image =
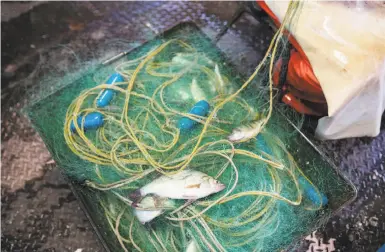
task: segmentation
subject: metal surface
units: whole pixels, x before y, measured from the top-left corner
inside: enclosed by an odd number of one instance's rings
[[[19,111],[28,101],[31,89],[48,87],[38,87],[37,80],[47,74],[60,74],[76,70],[86,61],[94,61],[101,62],[123,51],[127,51],[152,38],[157,33],[169,28],[182,21],[194,21],[213,39],[232,16],[239,4],[234,2],[52,2],[39,5],[29,11],[2,24],[2,178],[2,251],[75,251],[80,248],[84,251],[102,251],[102,248],[69,188],[52,163],[50,156],[40,138],[31,127],[27,119]],[[340,251],[374,251],[385,242],[385,211],[383,207],[385,203],[385,124],[378,137],[324,142],[316,142],[329,156],[333,158],[340,169],[358,188],[358,199],[330,220],[323,230],[316,234],[323,238],[325,252],[330,238],[336,239],[333,246]],[[261,58],[273,33],[271,28],[248,15],[243,15],[218,42],[218,46],[233,60],[239,71],[247,74],[251,72]],[[317,238],[311,237],[300,245],[297,251],[315,251],[316,246],[312,245]],[[9,3],[2,2],[2,12],[7,10]]]

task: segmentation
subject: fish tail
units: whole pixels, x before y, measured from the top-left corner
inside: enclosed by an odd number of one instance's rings
[[[137,202],[142,198],[142,195],[140,189],[136,189],[135,191],[131,192],[128,196],[132,201]]]

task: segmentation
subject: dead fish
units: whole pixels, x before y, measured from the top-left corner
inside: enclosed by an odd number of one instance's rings
[[[262,119],[258,120],[256,120],[252,122],[247,125],[244,125],[234,129],[230,135],[228,136],[228,140],[232,142],[237,143],[245,142],[251,139],[256,137],[260,132],[262,129],[262,127],[266,120]]]
[[[149,194],[154,194],[162,198],[179,199],[196,200],[205,197],[214,193],[222,191],[226,186],[217,180],[206,174],[198,171],[188,170],[184,170],[175,174],[167,176],[164,175],[156,179],[130,195],[131,199],[137,199],[145,196]]]
[[[162,199],[155,196],[151,196],[143,198],[139,203],[138,203],[136,208],[134,208],[134,213],[138,220],[143,224],[147,223],[149,222],[163,213],[165,209],[170,209],[174,208],[174,202],[170,200],[166,199]]]
[[[220,94],[224,94],[225,84],[221,75],[220,72],[218,65],[216,63],[215,68],[215,73],[218,86],[217,87],[218,90],[217,90]]]

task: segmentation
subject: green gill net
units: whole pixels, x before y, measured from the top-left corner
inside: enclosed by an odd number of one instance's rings
[[[65,175],[70,179],[103,240],[111,251],[201,251],[278,251],[290,245],[295,239],[308,233],[325,221],[332,212],[336,210],[354,195],[354,190],[280,112],[273,108],[274,92],[270,81],[274,61],[285,49],[283,28],[278,30],[264,58],[251,77],[245,78],[234,72],[233,67],[218,49],[194,25],[184,24],[134,50],[117,63],[85,71],[80,78],[61,78],[56,85],[63,87],[33,104],[28,110],[30,118]],[[138,205],[140,210],[161,210],[161,214],[146,225],[141,224],[134,213],[133,200],[128,195],[159,177],[179,174],[182,170],[203,172],[227,186],[221,191],[187,204],[181,199],[164,199],[169,203],[149,207]],[[76,122],[79,115],[85,116],[95,112],[102,114],[104,119],[103,126],[95,130],[83,130],[81,123],[74,123],[75,131],[71,130],[71,123]],[[115,92],[114,98],[108,106],[101,108],[95,104],[102,91],[107,89]],[[201,116],[188,113],[202,99],[211,105],[207,115]],[[237,127],[252,136],[245,141],[233,143],[228,137]],[[283,24],[290,25],[301,3],[293,2],[290,6]],[[101,84],[114,72],[120,73],[125,79],[113,85]],[[191,130],[182,130],[177,126],[182,118],[187,118],[196,124]]]

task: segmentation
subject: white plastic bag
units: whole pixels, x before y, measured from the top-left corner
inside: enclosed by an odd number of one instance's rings
[[[328,116],[320,119],[316,132],[316,136],[322,139],[333,139],[363,136],[376,136],[379,132],[381,117],[385,107],[385,2],[375,2],[359,1],[355,2],[331,1],[304,1],[293,26],[289,30],[298,42],[308,58],[315,74],[321,86],[328,104]],[[281,22],[285,14],[289,1],[265,1],[268,6]]]

